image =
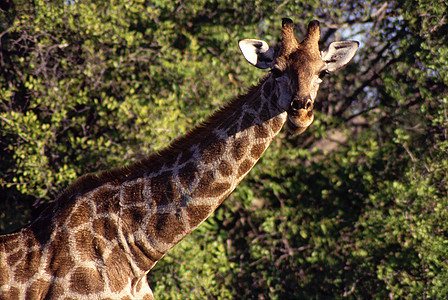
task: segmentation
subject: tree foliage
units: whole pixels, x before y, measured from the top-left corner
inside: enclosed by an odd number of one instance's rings
[[[262,38],[273,44],[278,40],[281,18],[286,16],[294,19],[299,38],[308,21],[316,18],[321,21],[323,47],[335,39],[357,39],[362,43],[354,62],[326,80],[318,95],[315,122],[303,136],[293,137],[283,131],[247,178],[212,217],[161,261],[149,275],[150,284],[160,299],[247,298],[446,298],[448,294],[448,160],[448,27],[446,6],[428,0],[382,1],[210,1],[206,0],[182,1],[12,1],[1,3],[0,111],[0,231],[9,232],[29,222],[43,204],[51,202],[60,191],[80,175],[129,163],[166,145],[226,101],[257,82],[264,72],[247,66],[236,47],[240,38]]]

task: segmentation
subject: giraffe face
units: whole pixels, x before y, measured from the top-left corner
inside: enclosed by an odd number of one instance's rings
[[[278,106],[288,114],[287,127],[294,134],[301,134],[310,126],[314,119],[313,108],[318,89],[324,75],[342,68],[352,59],[358,49],[358,42],[353,41],[337,42],[332,42],[326,51],[319,51],[319,44],[320,34],[318,21],[309,22],[307,35],[302,42],[298,43],[294,36],[293,30],[294,26],[291,20],[283,18],[281,44],[277,52],[269,48],[266,42],[257,40],[240,40],[239,45],[241,50],[246,59],[253,65],[261,69],[269,68],[276,84],[272,88]]]

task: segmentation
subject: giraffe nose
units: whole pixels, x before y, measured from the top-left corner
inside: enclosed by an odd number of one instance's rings
[[[307,96],[309,97],[300,98],[296,98],[291,101],[289,109],[292,114],[296,114],[298,113],[300,109],[311,110],[313,105],[312,102],[311,97]]]

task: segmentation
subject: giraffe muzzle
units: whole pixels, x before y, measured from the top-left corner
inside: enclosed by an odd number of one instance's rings
[[[289,107],[288,112],[287,126],[290,132],[294,134],[301,134],[310,126],[314,119],[313,110],[313,103],[310,97],[295,99],[291,102]]]

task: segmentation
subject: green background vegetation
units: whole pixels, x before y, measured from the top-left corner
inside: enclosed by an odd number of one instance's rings
[[[62,190],[80,175],[130,163],[166,145],[232,97],[244,91],[266,73],[248,65],[238,50],[237,41],[242,38],[261,38],[272,44],[278,41],[282,16],[295,20],[298,39],[302,38],[307,22],[315,18],[321,21],[323,47],[336,39],[358,39],[362,44],[353,62],[339,73],[326,77],[318,95],[315,121],[306,133],[298,137],[290,136],[284,129],[251,173],[215,214],[164,258],[148,276],[157,299],[191,299],[380,298],[448,298],[448,71],[448,13],[446,5],[430,0],[376,1],[321,1],[205,0],[175,1],[155,0],[77,1],[7,0],[0,6],[0,232],[6,233],[25,225]]]

